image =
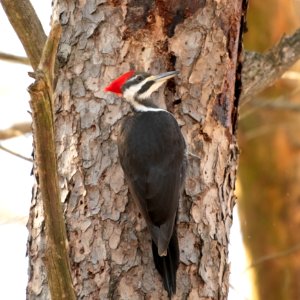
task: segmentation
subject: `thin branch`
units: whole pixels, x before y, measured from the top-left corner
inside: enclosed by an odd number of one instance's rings
[[[247,267],[245,271],[249,271],[248,270],[261,264],[268,261],[284,257],[292,254],[296,252],[300,251],[300,243],[286,250],[272,254],[266,255],[259,258],[252,263]]]
[[[0,140],[4,140],[16,137],[29,133],[31,133],[31,123],[27,123],[27,122],[25,123],[21,123],[15,124],[9,128],[2,130],[0,130]]]
[[[254,139],[268,134],[273,131],[274,131],[280,126],[281,129],[294,130],[298,130],[299,132],[300,127],[292,121],[285,121],[287,122],[273,123],[269,123],[266,125],[261,126],[261,125],[256,127],[249,130],[245,133],[244,138],[249,141]]]
[[[55,24],[52,28],[44,49],[38,69],[33,75],[36,80],[28,89],[31,96],[31,100],[30,104],[32,109],[34,146],[35,152],[35,173],[39,180],[39,187],[41,192],[44,210],[46,237],[46,258],[45,262],[47,273],[49,287],[52,300],[74,300],[76,299],[73,287],[67,248],[67,238],[65,225],[61,203],[60,190],[58,180],[56,150],[55,145],[54,122],[52,106],[53,96],[53,83],[55,62],[58,45],[61,33],[61,25]]]
[[[230,288],[238,294],[239,294],[239,299],[243,299],[242,298],[245,300],[250,300],[248,297],[244,296],[241,295],[240,290],[235,288],[235,286],[230,283],[229,284],[229,288]]]
[[[10,54],[2,52],[0,52],[0,60],[2,60],[14,63],[18,63],[28,65],[30,65],[30,62],[28,58],[27,57],[23,57]]]
[[[272,109],[282,109],[294,111],[296,112],[299,111],[299,104],[295,103],[290,103],[288,99],[293,97],[299,93],[300,91],[300,87],[297,87],[289,92],[287,95],[283,95],[277,98],[270,101],[270,100],[255,97],[255,100],[251,102],[251,107],[246,106],[248,107],[247,108],[244,112],[242,108],[238,118],[241,120],[247,117],[251,114],[264,107]]]
[[[7,148],[3,146],[0,143],[0,149],[15,156],[30,162],[33,162],[33,159],[26,157]]]
[[[286,36],[281,39],[280,42],[264,54],[260,54],[255,52],[245,52],[245,57],[242,76],[243,84],[243,89],[241,97],[241,104],[245,104],[249,99],[273,84],[295,63],[300,59],[300,29],[298,29],[290,36]]]
[[[1,3],[6,14],[10,22],[22,43],[26,53],[34,70],[36,70],[38,66],[42,53],[44,45],[46,41],[46,35],[33,7],[29,0],[1,0]]]
[[[258,101],[256,100],[251,104],[259,108],[265,108],[270,109],[284,111],[282,110],[287,110],[293,112],[299,112],[300,110],[300,104],[287,102],[289,101],[288,100],[282,101],[278,101],[262,100]]]
[[[284,73],[282,77],[282,79],[295,80],[299,81],[300,79],[300,72],[294,71],[288,71]]]
[[[1,225],[14,224],[21,224],[25,225],[27,221],[28,217],[29,216],[17,216],[13,214],[6,213],[2,211],[1,210],[0,217],[0,227]]]

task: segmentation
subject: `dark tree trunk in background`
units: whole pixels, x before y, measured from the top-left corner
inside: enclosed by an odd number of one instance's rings
[[[152,260],[150,237],[144,221],[130,197],[118,159],[116,141],[121,118],[131,110],[128,104],[112,95],[104,94],[103,89],[113,78],[133,68],[154,73],[175,69],[180,71],[180,76],[159,91],[159,105],[174,113],[181,126],[190,151],[195,155],[190,157],[185,193],[180,206],[178,225],[181,264],[177,273],[177,299],[227,299],[229,268],[227,261],[229,237],[234,201],[234,190],[237,162],[236,126],[240,81],[241,29],[244,11],[242,0],[226,1],[106,1],[100,0],[79,2],[58,0],[54,4],[54,16],[59,16],[63,29],[58,56],[61,65],[56,88],[55,117],[57,151],[60,185],[69,240],[69,248],[73,281],[78,299],[144,299],[161,299],[167,296]],[[30,238],[29,242],[30,274],[27,295],[29,299],[47,299],[49,294],[43,258],[45,239],[43,216],[39,190],[35,189],[29,222]]]

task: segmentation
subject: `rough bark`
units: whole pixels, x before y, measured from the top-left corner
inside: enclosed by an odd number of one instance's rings
[[[181,72],[180,79],[170,83],[157,94],[158,104],[166,107],[177,116],[191,153],[197,155],[190,158],[185,194],[181,202],[178,224],[181,263],[177,275],[178,285],[176,299],[227,299],[229,269],[227,261],[229,234],[231,224],[237,161],[236,127],[241,71],[240,61],[242,16],[245,11],[241,0],[229,1],[110,1],[100,0],[75,3],[61,0],[54,3],[54,15],[59,16],[63,29],[58,56],[61,66],[56,88],[55,119],[58,165],[62,200],[64,204],[69,243],[73,281],[78,299],[159,299],[167,298],[160,279],[153,265],[150,238],[144,222],[130,197],[117,156],[116,139],[121,118],[131,110],[126,103],[112,95],[104,94],[103,87],[120,74],[133,68],[156,73],[175,68]],[[42,260],[45,237],[39,191],[35,191],[29,224],[31,235],[29,246],[30,262],[30,287],[27,295],[29,299],[48,299],[49,293]]]

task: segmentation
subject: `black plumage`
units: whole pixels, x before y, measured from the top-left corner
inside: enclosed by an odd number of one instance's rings
[[[120,161],[132,195],[139,208],[140,209],[150,231],[153,242],[152,247],[155,265],[163,279],[165,288],[170,296],[176,292],[176,273],[179,262],[179,255],[178,242],[176,232],[176,219],[179,200],[185,176],[186,162],[185,154],[186,150],[185,142],[179,127],[173,115],[166,111],[162,110],[158,111],[135,112],[132,116],[127,117],[123,122],[118,140],[118,146]]]

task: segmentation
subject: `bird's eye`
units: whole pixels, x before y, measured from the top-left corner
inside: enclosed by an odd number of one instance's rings
[[[143,79],[141,75],[137,76],[136,80],[139,82],[143,80],[141,79]]]

